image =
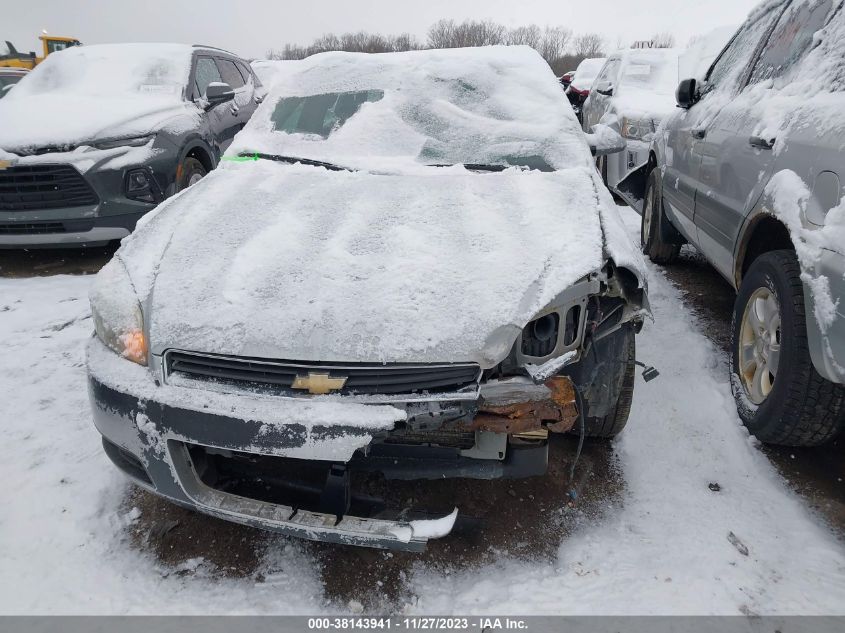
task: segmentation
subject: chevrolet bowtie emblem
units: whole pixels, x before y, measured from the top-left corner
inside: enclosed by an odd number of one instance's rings
[[[293,389],[307,390],[311,394],[319,395],[326,394],[342,389],[346,383],[348,379],[347,377],[331,377],[326,373],[310,373],[306,376],[301,376],[297,375],[292,385]]]
[[[0,170],[4,170],[9,167],[12,166],[12,162],[8,160],[0,160]]]

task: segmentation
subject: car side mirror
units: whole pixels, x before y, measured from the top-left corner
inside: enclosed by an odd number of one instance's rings
[[[698,99],[697,80],[692,78],[681,81],[676,91],[676,100],[679,107],[684,109],[688,109],[694,105]]]
[[[233,100],[235,95],[234,91],[229,84],[220,82],[213,82],[208,84],[204,98],[207,104],[205,109],[209,110],[219,105]]]
[[[626,140],[612,128],[604,124],[599,123],[592,127],[592,132],[585,135],[587,138],[590,149],[593,156],[602,156],[614,154],[623,151],[626,147]]]
[[[608,81],[601,81],[596,86],[596,92],[602,95],[607,96],[613,96],[614,88],[612,83]]]

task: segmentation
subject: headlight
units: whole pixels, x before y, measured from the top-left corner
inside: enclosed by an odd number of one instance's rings
[[[103,343],[122,357],[142,365],[147,365],[147,345],[143,329],[143,317],[140,304],[129,277],[122,262],[116,256],[98,273],[89,295],[96,334]]]
[[[634,119],[623,117],[622,120],[621,132],[623,137],[634,140],[647,140],[656,130],[654,123],[651,119]]]
[[[91,146],[101,150],[113,149],[120,147],[136,147],[145,145],[154,139],[155,134],[126,138],[111,139],[93,142],[92,141]]]

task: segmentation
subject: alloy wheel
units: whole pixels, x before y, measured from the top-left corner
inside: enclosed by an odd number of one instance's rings
[[[781,347],[781,325],[780,306],[776,295],[769,288],[763,287],[756,290],[751,296],[745,308],[741,324],[739,340],[739,374],[746,394],[754,405],[761,405],[772,391],[778,370]]]

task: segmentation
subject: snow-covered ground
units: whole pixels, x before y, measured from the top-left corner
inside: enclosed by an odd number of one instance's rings
[[[546,565],[505,558],[492,565],[450,574],[416,566],[407,582],[416,599],[404,609],[409,612],[616,614],[710,613],[845,614],[845,547],[792,493],[738,422],[724,369],[712,344],[699,332],[695,318],[683,307],[679,292],[654,268],[650,285],[655,318],[638,338],[638,356],[662,371],[658,381],[638,384],[631,421],[616,446],[625,487],[618,509],[585,524],[561,543],[556,562]],[[89,417],[82,348],[92,329],[87,300],[90,277],[57,276],[25,279],[0,279],[0,439],[5,450],[0,466],[0,613],[312,613],[349,608],[327,601],[315,558],[300,543],[279,538],[263,555],[260,575],[245,579],[221,577],[200,559],[174,569],[129,545],[126,526],[139,518],[124,504],[128,485],[107,461]],[[638,215],[624,211],[632,236],[637,235]],[[710,491],[709,483],[719,483],[721,492]]]

